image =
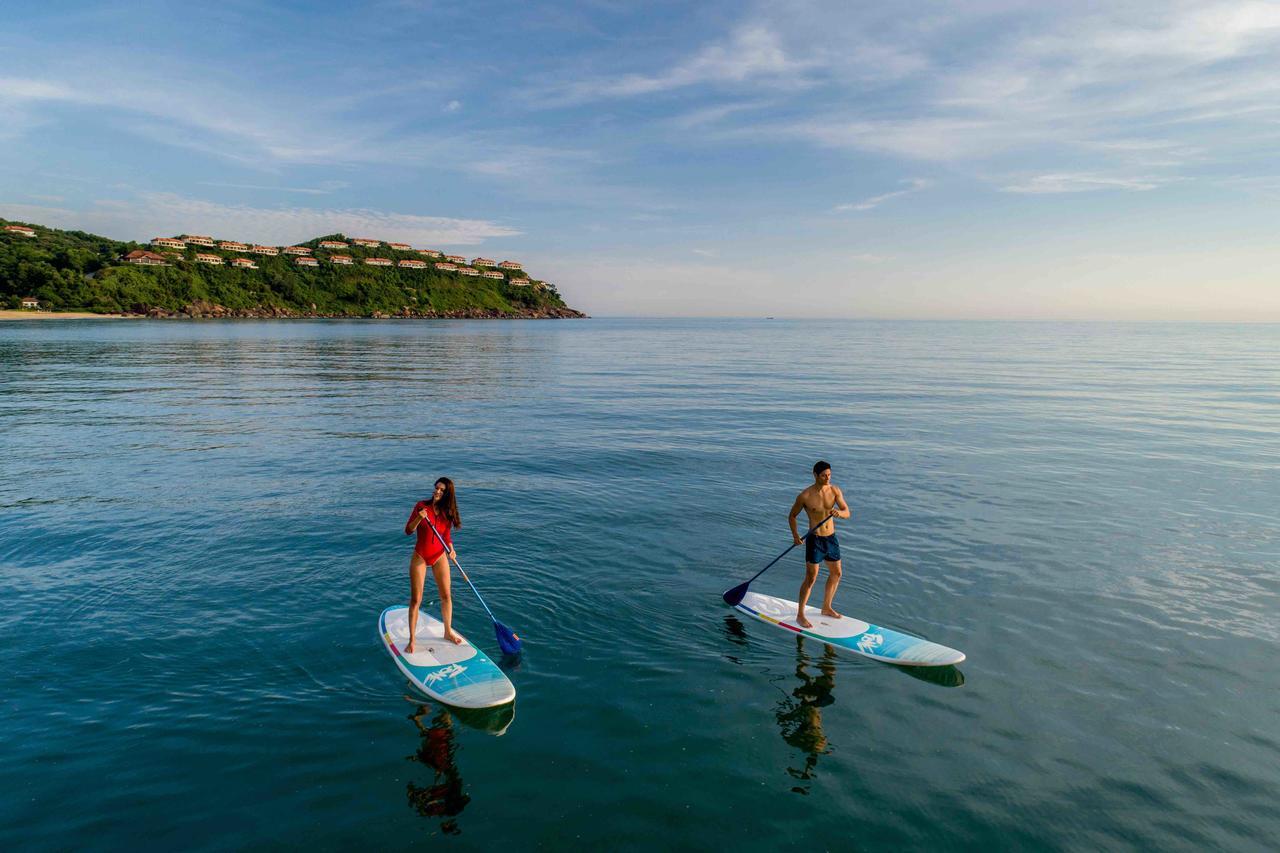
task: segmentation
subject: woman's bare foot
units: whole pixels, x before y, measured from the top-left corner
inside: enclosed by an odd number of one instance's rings
[[[832,608],[825,608],[821,611],[823,615],[832,618],[842,618],[842,614],[838,613]]]
[[[801,613],[797,615],[795,620],[798,625],[802,627],[809,628],[813,627],[811,622]]]
[[[416,652],[415,642],[411,640],[404,650],[406,654],[411,654]]]
[[[455,644],[461,644],[464,639],[450,628],[444,632],[444,639]]]

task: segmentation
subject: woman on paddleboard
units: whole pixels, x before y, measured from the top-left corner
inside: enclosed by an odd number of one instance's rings
[[[435,483],[431,501],[419,501],[414,507],[405,527],[405,535],[417,533],[416,545],[410,561],[409,641],[405,649],[405,653],[415,653],[416,629],[427,567],[431,568],[439,593],[441,617],[444,628],[444,639],[459,645],[463,639],[451,627],[452,606],[451,595],[450,559],[456,559],[451,537],[452,529],[462,527],[457,507],[453,482],[448,477],[441,477]]]

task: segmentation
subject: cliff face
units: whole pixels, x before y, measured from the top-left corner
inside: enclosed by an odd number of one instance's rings
[[[202,245],[144,247],[80,232],[32,226],[36,237],[3,229],[7,223],[0,219],[0,307],[17,307],[22,298],[34,297],[47,310],[134,314],[153,317],[302,318],[308,317],[499,318],[504,317],[557,318],[586,316],[566,305],[555,287],[525,276],[523,271],[505,271],[502,280],[477,274],[464,275],[465,263],[456,269],[436,269],[436,261],[408,248],[356,246],[342,234],[322,236],[298,245],[308,249],[314,265],[298,265],[296,254],[263,255],[244,250]],[[231,259],[249,258],[256,268],[231,267]],[[365,265],[365,258],[389,258],[391,266]],[[344,248],[320,248],[321,242],[346,243]],[[412,260],[417,266],[400,267],[400,260]],[[349,263],[335,263],[334,257],[351,259]],[[145,264],[126,263],[129,255]]]

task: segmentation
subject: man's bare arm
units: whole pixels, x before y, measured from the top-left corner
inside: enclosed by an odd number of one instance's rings
[[[833,487],[835,492],[835,502],[833,506],[833,514],[837,517],[846,519],[851,517],[851,512],[843,496],[842,490],[837,487]]]
[[[797,497],[789,513],[788,520],[795,544],[800,544],[802,540],[799,534],[796,519],[804,507],[801,495]]]

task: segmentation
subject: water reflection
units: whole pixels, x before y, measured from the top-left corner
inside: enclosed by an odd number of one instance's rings
[[[428,706],[422,705],[409,718],[420,731],[420,740],[417,750],[406,759],[421,763],[435,773],[430,785],[419,785],[411,781],[407,784],[408,804],[423,817],[442,818],[440,828],[443,833],[455,835],[461,832],[456,819],[470,801],[470,796],[465,793],[463,782],[456,760],[458,750],[453,717],[448,709],[441,707],[427,726],[422,723],[429,712]]]
[[[407,798],[410,807],[423,817],[441,818],[440,830],[446,834],[460,834],[457,818],[470,801],[456,760],[460,747],[456,739],[459,728],[465,727],[496,736],[504,735],[514,719],[514,702],[501,707],[482,709],[464,709],[439,706],[426,724],[423,723],[434,710],[429,704],[419,704],[409,718],[418,730],[420,738],[417,750],[405,759],[425,765],[434,775],[430,785],[419,785],[412,781],[407,784]]]
[[[966,682],[963,674],[956,666],[896,666],[892,668],[918,680],[944,687],[960,687]]]
[[[821,656],[816,663],[806,650],[804,637],[796,636],[796,664],[795,675],[800,681],[791,694],[780,702],[775,713],[783,740],[790,746],[801,751],[804,757],[802,767],[788,767],[787,772],[800,783],[792,787],[793,792],[807,796],[820,757],[832,751],[823,726],[821,709],[834,703],[835,674],[838,655],[833,647],[823,643]]]

